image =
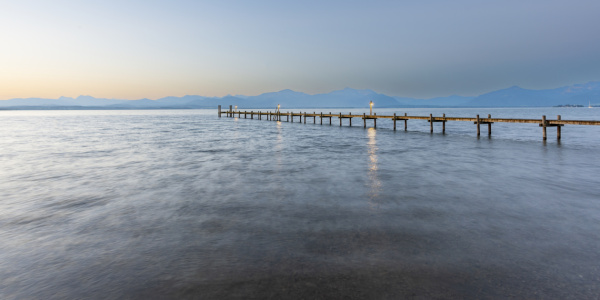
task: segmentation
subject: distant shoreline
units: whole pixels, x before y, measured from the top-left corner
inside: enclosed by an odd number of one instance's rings
[[[217,107],[105,107],[71,106],[54,106],[50,107],[46,106],[19,106],[17,107],[0,107],[0,111],[53,111],[76,110],[186,110],[217,109]],[[435,109],[446,108],[515,108],[587,108],[587,106],[577,105],[558,105],[556,106],[476,106],[409,106],[387,107],[379,107],[379,109],[401,109],[412,108],[431,108]],[[282,110],[297,109],[337,109],[368,109],[368,107],[288,107]],[[275,110],[273,107],[245,107],[242,109],[271,110]],[[600,107],[600,106],[591,106],[594,107]]]

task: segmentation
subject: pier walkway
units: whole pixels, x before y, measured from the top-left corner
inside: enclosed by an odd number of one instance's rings
[[[371,115],[365,114],[359,115],[336,113],[338,114],[329,113],[287,112],[283,113],[279,111],[234,111],[231,104],[228,111],[222,111],[220,104],[218,107],[218,116],[220,117],[224,114],[228,117],[240,117],[262,120],[264,117],[266,120],[281,121],[284,117],[286,122],[294,122],[294,118],[298,116],[298,122],[302,122],[306,123],[308,118],[315,124],[318,116],[321,126],[324,119],[330,126],[332,123],[332,118],[339,118],[339,126],[342,126],[342,119],[349,119],[349,125],[352,126],[352,118],[361,118],[363,121],[363,127],[367,128],[367,120],[373,120],[373,127],[376,128],[378,119],[389,119],[393,121],[393,130],[396,130],[396,125],[397,121],[404,121],[404,130],[407,130],[408,124],[408,120],[423,120],[430,123],[430,132],[433,132],[433,123],[437,122],[442,123],[442,132],[445,133],[445,123],[453,121],[473,122],[476,126],[477,136],[481,134],[480,125],[487,125],[488,133],[491,137],[493,123],[524,123],[539,124],[543,129],[543,140],[547,140],[547,127],[557,127],[557,139],[561,140],[561,127],[565,125],[600,125],[600,121],[592,120],[562,120],[559,114],[556,119],[547,119],[545,115],[540,119],[492,118],[490,114],[485,118],[481,118],[478,114],[475,118],[461,117],[446,117],[444,113],[442,117],[426,116],[408,116],[406,112],[404,115],[378,115],[375,113]]]

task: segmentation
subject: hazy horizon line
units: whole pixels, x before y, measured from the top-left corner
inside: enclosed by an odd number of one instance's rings
[[[425,98],[411,97],[407,96],[389,95],[370,88],[357,88],[347,87],[340,89],[331,90],[330,92],[310,93],[299,91],[287,88],[276,91],[264,92],[256,95],[232,94],[228,94],[224,96],[207,96],[196,94],[188,94],[181,96],[176,96],[172,95],[156,98],[148,98],[148,97],[133,99],[129,98],[118,98],[114,97],[110,98],[102,97],[97,97],[87,94],[82,94],[74,97],[68,96],[60,96],[56,98],[38,97],[33,96],[31,97],[20,97],[5,99],[1,99],[0,101],[5,101],[23,99],[45,99],[58,100],[62,98],[76,99],[82,97],[91,97],[95,99],[120,100],[130,101],[143,100],[148,100],[155,101],[166,98],[172,97],[177,98],[181,98],[189,96],[195,96],[214,99],[220,99],[228,97],[255,97],[272,93],[279,93],[285,91],[292,91],[292,92],[305,94],[311,96],[327,94],[339,91],[347,90],[347,89],[359,91],[371,91],[375,93],[395,98],[407,98],[421,100],[425,100],[457,96],[460,97],[477,97],[484,94],[496,91],[517,87],[528,90],[535,90],[539,91],[542,90],[555,89],[580,85],[584,85],[600,81],[591,80],[584,83],[580,83],[576,84],[559,86],[551,88],[541,89],[535,89],[525,88],[518,85],[514,85],[498,89],[475,95],[461,95],[455,94]]]

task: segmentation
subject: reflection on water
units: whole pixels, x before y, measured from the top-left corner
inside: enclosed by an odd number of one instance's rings
[[[276,141],[274,149],[275,159],[276,157],[277,167],[279,171],[282,167],[283,163],[283,157],[282,152],[284,147],[283,142],[283,133],[282,122],[277,120],[276,125]]]
[[[378,165],[376,136],[376,132],[377,132],[375,128],[368,128],[367,134],[368,136],[368,143],[367,141],[369,160],[368,174],[369,182],[369,203],[372,208],[377,208],[377,201],[381,187],[381,183],[378,177]]]

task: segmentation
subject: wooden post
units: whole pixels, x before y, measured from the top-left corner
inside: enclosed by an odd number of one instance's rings
[[[557,140],[560,140],[561,138],[561,124],[557,124]],[[557,120],[561,120],[561,115],[558,115],[557,118]]]
[[[363,113],[363,123],[365,129],[366,127],[366,113]]]
[[[340,128],[342,125],[342,114],[340,111],[339,116]]]
[[[229,115],[230,117],[234,117],[233,114],[233,107],[231,104],[229,107]]]
[[[543,136],[543,139],[544,141],[547,140],[547,134],[546,121],[546,117],[544,114],[542,117]]]
[[[254,114],[252,110],[251,112],[251,119],[253,119],[253,114]]]
[[[407,131],[407,119],[405,119],[404,122],[404,130]],[[403,114],[406,116],[407,116],[407,113]]]
[[[396,131],[396,113],[394,113],[393,124],[393,130]]]
[[[490,119],[489,121],[490,118],[491,119],[491,114],[488,114],[488,131],[488,136],[491,136],[492,132],[492,124]]]
[[[278,112],[277,121],[281,121],[281,113],[278,109],[278,111],[277,114]]]
[[[306,124],[306,110],[304,113],[304,124]]]
[[[313,124],[316,124],[316,112],[313,112]]]
[[[349,121],[349,125],[351,128],[352,124],[352,116],[350,111],[349,116],[350,114]]]
[[[293,122],[293,114],[291,111],[289,114],[291,118],[291,122]]]
[[[480,118],[478,114],[476,118],[477,128],[477,135],[479,138],[480,134]]]
[[[322,121],[323,117],[323,113],[321,111],[320,116],[320,124],[321,126],[323,122]]]
[[[445,112],[443,115],[444,120],[442,122],[442,133],[445,134],[445,125],[446,121],[445,116]]]
[[[329,119],[329,125],[332,125],[332,121],[331,112],[329,112],[329,116],[330,114]]]
[[[221,118],[221,105],[218,105],[218,117]]]
[[[430,116],[430,133],[433,133],[433,118],[431,113]]]
[[[372,119],[374,120],[374,128],[376,128],[376,124],[377,118]],[[376,116],[376,113],[372,114],[375,116]]]

